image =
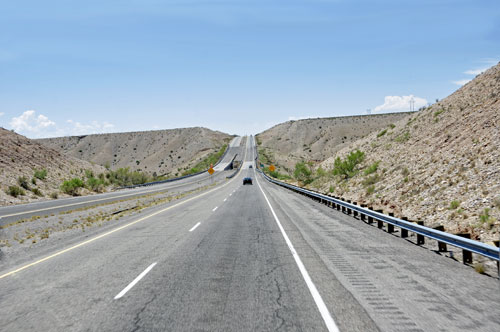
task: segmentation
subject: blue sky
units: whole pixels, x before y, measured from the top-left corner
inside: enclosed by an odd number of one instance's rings
[[[365,114],[367,109],[379,112],[408,110],[411,95],[419,106],[447,96],[476,74],[500,61],[500,2],[476,0],[394,0],[390,1],[364,0],[199,0],[28,1],[0,1],[0,125],[31,137],[38,137],[202,126],[234,134],[255,134],[273,125],[290,119]]]

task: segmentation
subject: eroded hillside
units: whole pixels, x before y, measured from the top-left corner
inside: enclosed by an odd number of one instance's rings
[[[85,170],[91,171],[97,174],[105,171],[104,167],[98,166],[75,158],[64,154],[6,129],[0,127],[0,205],[13,204],[43,199],[50,199],[51,194],[54,197],[61,194],[59,188],[63,181],[75,177],[83,177],[85,174]],[[17,187],[23,191],[24,195],[19,194],[15,197],[7,192],[11,186]],[[22,182],[28,189],[22,188],[19,182]]]
[[[292,174],[296,163],[304,160],[319,162],[333,155],[342,148],[374,131],[378,130],[409,116],[409,113],[392,113],[388,114],[326,118],[307,119],[295,121],[289,121],[275,126],[257,135],[256,139],[261,157],[277,165],[280,170]]]
[[[51,138],[38,140],[42,144],[61,151],[74,157],[114,169],[128,167],[132,170],[142,171],[153,175],[178,176],[209,155],[217,151],[231,140],[232,136],[204,128],[196,127],[178,129],[136,132],[132,132]]]

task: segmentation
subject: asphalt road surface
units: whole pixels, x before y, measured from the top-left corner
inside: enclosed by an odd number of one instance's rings
[[[52,251],[13,266],[3,266],[0,270],[0,331],[413,331],[497,331],[500,324],[500,284],[497,279],[477,274],[473,269],[373,227],[283,188],[270,184],[250,166],[256,155],[251,137],[246,144],[245,162],[237,176],[182,201],[156,207],[123,221],[121,226],[78,243],[58,243]],[[242,179],[248,175],[254,179],[253,185],[242,185]]]

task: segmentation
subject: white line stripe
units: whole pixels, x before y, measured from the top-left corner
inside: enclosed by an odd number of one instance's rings
[[[312,296],[324,321],[326,326],[330,332],[340,332],[335,322],[331,316],[319,292],[314,284],[293,245],[288,237],[277,216],[267,197],[262,188],[259,182],[256,177],[257,183],[265,199],[282,234],[284,238],[286,243],[290,250]]]
[[[199,221],[197,224],[192,227],[189,231],[190,232],[194,231],[201,223]]]
[[[215,212],[216,211],[218,207],[217,206],[211,211]]]
[[[146,275],[157,263],[156,262],[152,264],[137,277],[126,287],[117,295],[114,298],[115,300],[120,298],[124,296],[130,289]]]
[[[227,199],[226,197],[223,201],[225,202]]]

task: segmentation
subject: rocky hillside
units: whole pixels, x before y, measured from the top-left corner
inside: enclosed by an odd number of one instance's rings
[[[296,163],[300,161],[323,161],[344,147],[374,131],[380,130],[395,122],[408,117],[411,113],[392,113],[388,114],[326,118],[307,119],[295,121],[289,121],[275,126],[257,135],[256,139],[260,150],[259,154],[268,161],[276,164],[281,172],[292,173]]]
[[[12,204],[26,202],[46,198],[50,198],[51,194],[56,193],[60,195],[59,188],[62,182],[67,179],[84,176],[86,170],[91,170],[97,174],[106,170],[102,167],[90,164],[90,163],[65,155],[60,152],[45,146],[37,142],[0,127],[0,205]],[[17,198],[7,193],[9,186],[16,186],[20,187],[18,181],[19,177],[25,177],[29,190],[24,189],[25,195],[19,195]],[[35,171],[39,171],[38,178],[35,175]]]
[[[128,167],[132,170],[142,171],[151,174],[174,176],[179,175],[210,154],[217,151],[231,140],[232,136],[204,128],[197,127],[191,128],[138,132],[117,133],[40,139],[38,142],[77,158],[114,169]]]
[[[344,147],[320,164],[325,169],[334,170],[336,157],[344,161],[347,155],[359,149],[364,155],[363,161],[354,168],[360,170],[354,175],[328,175],[314,181],[311,185],[323,191],[349,199],[370,204],[387,212],[393,211],[398,216],[405,216],[413,220],[424,220],[427,226],[444,225],[447,232],[471,232],[475,238],[486,242],[499,239],[500,223],[500,63],[486,71],[445,99],[411,116]]]

